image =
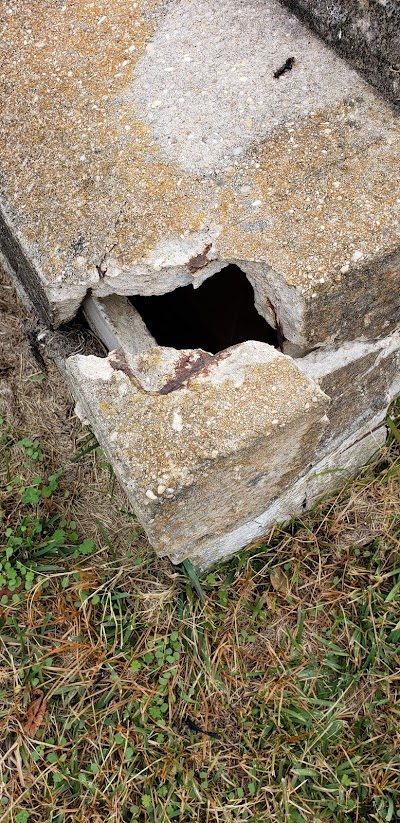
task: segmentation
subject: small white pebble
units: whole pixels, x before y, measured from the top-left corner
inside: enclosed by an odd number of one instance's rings
[[[252,206],[255,207],[259,207],[262,203],[262,201],[260,200],[256,200],[252,202]]]
[[[352,258],[353,261],[356,262],[362,259],[364,253],[358,250],[353,253]]]
[[[172,426],[173,430],[177,432],[181,432],[183,428],[183,422],[181,414],[176,410],[173,413]]]
[[[166,490],[166,486],[161,484],[159,484],[157,488],[157,493],[158,495],[162,495],[165,491]]]
[[[157,500],[157,498],[155,494],[154,494],[152,490],[148,489],[146,492],[146,497],[151,500]]]
[[[272,425],[274,426],[279,424],[279,420],[277,419],[273,419],[271,422]]]
[[[344,274],[348,272],[350,267],[349,264],[350,263],[347,263],[343,265],[340,270],[341,273]]]

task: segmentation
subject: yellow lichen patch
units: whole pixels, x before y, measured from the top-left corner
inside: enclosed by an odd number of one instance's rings
[[[101,400],[99,404],[99,408],[102,413],[106,415],[110,415],[114,414],[115,410],[115,408],[109,404],[109,403],[104,400]]]
[[[153,347],[145,352],[141,355],[137,355],[136,359],[137,367],[139,371],[145,370],[149,371],[150,369],[155,368],[161,363],[161,349],[158,347]]]
[[[121,256],[132,264],[144,257],[165,235],[195,231],[203,221],[202,191],[191,180],[180,181],[179,170],[170,163],[164,163],[145,126],[137,121],[131,106],[122,102],[136,63],[153,31],[156,0],[80,2],[52,3],[9,0],[3,4],[3,23],[1,55],[3,80],[0,89],[0,105],[5,113],[0,128],[0,162],[8,205],[26,239],[38,247],[46,279],[52,280],[66,273],[78,281],[116,243],[121,243]]]
[[[289,285],[300,286],[305,294],[332,279],[337,279],[351,267],[390,253],[399,245],[399,222],[395,215],[399,213],[400,131],[394,128],[383,135],[377,127],[373,115],[371,129],[360,130],[359,124],[352,116],[354,106],[344,104],[328,111],[318,112],[293,126],[282,129],[255,150],[246,168],[240,168],[229,182],[234,188],[233,201],[224,204],[223,229],[219,238],[219,247],[224,256],[264,261],[286,276]],[[364,111],[364,122],[369,123],[368,111]]]

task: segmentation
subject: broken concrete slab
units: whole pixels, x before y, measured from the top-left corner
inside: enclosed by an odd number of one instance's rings
[[[258,537],[274,522],[304,510],[332,481],[357,469],[383,439],[384,408],[399,386],[399,339],[395,331],[400,318],[399,124],[391,108],[275,0],[153,0],[68,4],[6,0],[2,9],[3,106],[0,127],[0,243],[39,311],[55,326],[72,317],[80,307],[110,353],[107,358],[78,356],[66,360],[62,331],[48,335],[61,371],[66,373],[84,419],[92,426],[156,549],[177,562],[187,557],[204,567]],[[224,316],[243,322],[239,337],[232,341],[211,334],[207,342],[161,344],[159,326],[145,317],[144,302],[178,290],[185,302],[187,284],[192,297],[202,295],[200,317],[221,330]],[[258,332],[244,299],[267,321]],[[207,297],[209,287],[223,281],[224,300]],[[188,300],[174,317],[188,314]]]
[[[126,298],[116,295],[112,295],[102,299],[90,296],[85,299],[82,305],[83,312],[92,330],[103,343],[108,351],[115,350],[121,348],[132,354],[137,354],[145,350],[156,346],[157,342],[148,330],[139,313]]]
[[[333,0],[283,0],[286,6],[298,14],[301,20],[306,20],[325,41],[332,45],[339,54],[345,57],[381,92],[396,104],[400,104],[400,8],[398,0]]]
[[[196,287],[230,262],[236,262],[254,282],[259,312],[280,326],[288,341],[304,350],[323,343],[384,337],[398,324],[400,288],[398,195],[399,127],[392,110],[374,96],[362,80],[274,0],[204,0],[115,2],[73,5],[6,1],[3,5],[2,65],[5,81],[0,89],[3,104],[0,128],[1,242],[36,304],[55,325],[72,317],[89,289],[97,296],[163,293],[190,282]],[[297,59],[291,71],[276,79],[273,74],[291,53]]]
[[[112,353],[105,359],[77,356],[67,360],[67,372],[82,415],[89,420],[125,489],[136,512],[156,550],[177,562],[200,552],[206,564],[208,542],[253,518],[311,463],[327,421],[325,413],[329,401],[319,387],[296,366],[295,362],[266,344],[247,342],[215,356],[199,351],[182,352],[158,347],[133,357],[121,351]]]

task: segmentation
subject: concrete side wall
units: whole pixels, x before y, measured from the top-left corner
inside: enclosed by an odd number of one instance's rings
[[[34,266],[29,260],[22,248],[16,236],[16,233],[11,230],[5,217],[0,210],[0,249],[2,254],[9,265],[15,273],[18,282],[23,284],[37,311],[41,319],[48,323],[51,313],[48,300],[45,293],[40,286],[40,280],[37,272]]]
[[[400,5],[398,0],[280,0],[303,21],[307,22],[329,44],[342,56],[347,58],[377,89],[381,93],[394,103],[400,106]],[[325,69],[321,65],[321,73]]]

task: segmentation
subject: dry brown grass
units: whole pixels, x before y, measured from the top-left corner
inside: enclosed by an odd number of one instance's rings
[[[51,503],[67,518],[76,521],[82,533],[101,541],[96,519],[101,521],[114,546],[125,546],[128,536],[132,531],[132,523],[120,512],[127,509],[125,496],[117,484],[113,483],[109,468],[105,462],[98,459],[98,454],[94,451],[83,460],[74,463],[74,456],[85,448],[88,434],[74,414],[74,402],[65,384],[51,359],[43,352],[48,373],[40,380],[42,371],[31,352],[28,340],[28,331],[38,329],[38,319],[20,300],[10,279],[0,268],[0,406],[5,415],[17,441],[22,438],[39,439],[42,447],[47,474],[51,474],[61,466],[63,470],[59,485],[59,491]],[[21,456],[17,448],[12,453],[12,471],[17,471]]]

